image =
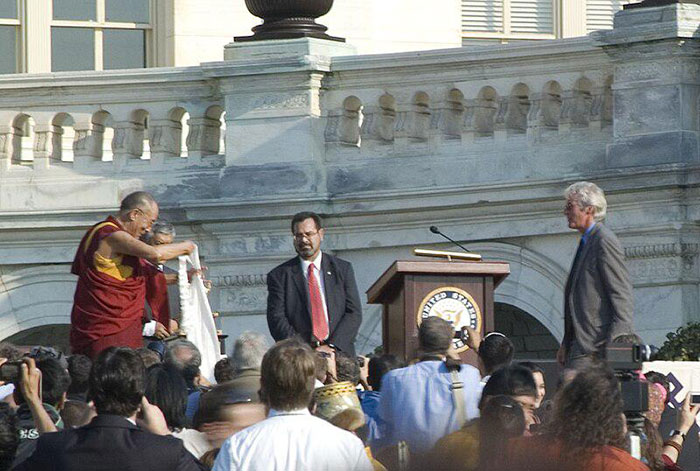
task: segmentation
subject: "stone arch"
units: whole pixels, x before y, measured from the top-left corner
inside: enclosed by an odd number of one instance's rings
[[[46,265],[21,269],[2,276],[2,285],[3,289],[0,293],[0,340],[10,337],[22,331],[41,326],[57,324],[69,324],[74,292],[77,278],[69,272],[68,265]]]
[[[570,111],[571,121],[573,125],[580,127],[587,127],[590,119],[592,101],[592,92],[593,84],[587,77],[581,77],[575,82],[572,92],[573,103]]]
[[[510,264],[511,273],[499,286],[494,294],[495,302],[508,304],[528,313],[540,323],[560,342],[563,337],[564,330],[563,313],[563,299],[564,285],[568,274],[567,269],[559,265],[559,263],[542,254],[516,245],[498,242],[471,243],[470,249],[482,254],[485,258],[505,261]]]
[[[338,132],[339,134],[339,141],[343,144],[355,146],[360,146],[361,142],[360,132],[362,123],[362,110],[363,106],[362,101],[357,97],[352,95],[345,98],[343,102]]]
[[[560,119],[562,102],[562,86],[556,81],[549,81],[543,86],[541,108],[542,124],[544,128],[554,129],[558,129]]]
[[[61,112],[55,115],[51,122],[52,130],[52,155],[50,156],[53,160],[73,162],[73,150],[75,138],[75,131],[74,129],[75,121],[69,113]]]
[[[605,78],[603,88],[602,109],[601,113],[601,117],[602,125],[605,126],[612,125],[613,121],[613,111],[614,101],[612,89],[612,85],[615,78],[611,75]]]
[[[460,138],[462,131],[462,124],[464,117],[465,108],[464,103],[464,95],[459,89],[453,88],[448,92],[445,118],[443,122],[444,126],[443,133],[450,138]]]
[[[19,164],[28,163],[33,161],[33,151],[34,145],[33,140],[35,135],[34,131],[35,125],[34,119],[29,115],[24,113],[20,113],[14,118],[12,126],[13,130],[12,143],[12,164]]]
[[[379,138],[385,141],[394,141],[394,131],[397,111],[396,100],[390,93],[385,93],[379,97],[378,102],[380,110],[379,111],[379,120],[376,132]]]
[[[133,139],[133,146],[132,148],[135,152],[136,157],[138,157],[142,160],[150,160],[151,155],[149,134],[150,114],[147,110],[142,109],[138,109],[131,112],[129,119],[132,125],[132,132],[131,139]]]
[[[33,346],[40,345],[54,348],[65,353],[69,353],[70,349],[70,341],[69,336],[70,328],[70,324],[49,324],[31,328],[17,333],[4,340],[15,345],[26,346]]]
[[[477,96],[476,103],[476,107],[474,113],[474,130],[476,135],[484,137],[493,136],[495,115],[498,108],[498,95],[495,89],[489,85],[481,88]]]
[[[431,115],[430,104],[430,98],[428,93],[424,91],[418,91],[413,95],[410,114],[411,114],[409,133],[408,137],[418,140],[427,140],[429,135]]]
[[[527,130],[527,119],[530,107],[530,91],[528,86],[523,83],[517,83],[512,88],[508,100],[508,110],[505,117],[505,127],[509,132],[517,134],[524,134]]]

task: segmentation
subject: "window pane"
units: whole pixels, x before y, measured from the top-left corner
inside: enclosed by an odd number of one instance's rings
[[[60,20],[96,20],[96,0],[53,0],[53,19]]]
[[[89,28],[51,27],[52,71],[94,70],[94,30]]]
[[[16,73],[16,40],[17,36],[16,31],[16,27],[12,26],[0,26],[0,74],[12,73]]]
[[[106,70],[113,69],[136,68],[143,68],[146,66],[145,61],[145,32],[142,30],[127,30],[111,29],[103,31],[103,68]]]
[[[0,0],[0,18],[9,19],[17,19],[18,15],[17,10],[17,0]]]
[[[150,23],[149,6],[149,0],[105,0],[105,10],[106,21],[143,23]]]

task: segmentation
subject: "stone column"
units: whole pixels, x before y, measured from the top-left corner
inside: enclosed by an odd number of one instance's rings
[[[76,121],[74,125],[75,137],[73,145],[74,159],[74,166],[81,169],[92,162],[101,161],[103,153],[103,146],[104,126],[93,122],[89,116],[85,119]]]
[[[0,125],[0,171],[8,171],[12,164],[12,142],[14,134],[14,127],[10,125]]]
[[[666,6],[629,8],[618,13],[615,18],[613,30],[591,34],[593,38],[614,60],[614,143],[608,146],[606,165],[611,168],[678,163],[695,163],[699,162],[698,147],[698,98],[700,94],[700,47],[698,27],[700,23],[700,4],[663,2],[646,2],[646,5],[660,3]]]

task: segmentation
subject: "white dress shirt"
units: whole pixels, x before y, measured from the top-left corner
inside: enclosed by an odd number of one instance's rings
[[[235,470],[258,471],[305,471],[309,470],[318,471],[372,471],[372,467],[361,440],[351,433],[334,426],[322,419],[311,415],[307,409],[291,411],[277,411],[273,409],[265,420],[242,430],[227,439],[221,447],[212,471],[231,471]]]
[[[308,289],[308,267],[313,264],[316,277],[319,284],[321,298],[324,310],[324,314],[329,326],[329,332],[330,330],[330,326],[328,314],[328,309],[325,294],[325,288],[324,275],[321,269],[322,252],[320,251],[314,260],[310,261],[300,258],[302,270],[307,284],[307,291]],[[322,341],[326,339],[318,339]]]

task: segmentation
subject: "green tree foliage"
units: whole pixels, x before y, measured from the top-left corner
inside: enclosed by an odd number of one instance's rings
[[[656,360],[679,361],[700,361],[700,323],[690,323],[685,326],[679,328],[674,332],[666,334],[667,339],[659,350]]]

